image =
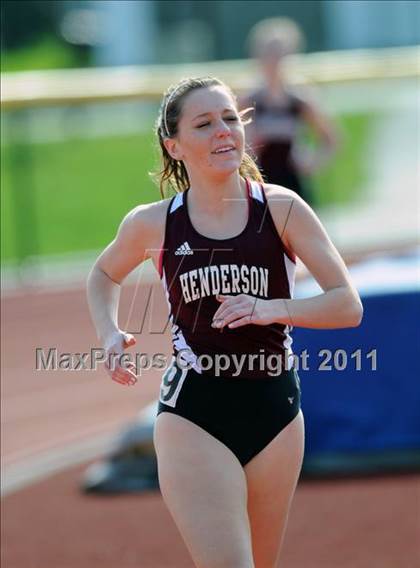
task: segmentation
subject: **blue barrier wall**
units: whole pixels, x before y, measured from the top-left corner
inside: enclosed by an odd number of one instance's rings
[[[306,425],[306,455],[328,452],[361,452],[366,451],[420,449],[420,376],[419,367],[420,345],[420,290],[361,295],[364,307],[364,320],[358,328],[338,330],[315,330],[296,328],[293,333],[295,355],[306,349],[308,370],[299,370],[302,388],[302,404]],[[342,349],[345,354],[336,355],[337,365],[343,365],[347,355],[347,364],[343,370],[335,369],[334,361],[319,355],[324,348],[333,354]],[[360,370],[356,370],[356,357],[350,356],[360,349]],[[376,351],[376,370],[374,370],[374,359],[366,357],[368,353]],[[325,366],[329,364],[333,370],[321,370],[323,361]]]

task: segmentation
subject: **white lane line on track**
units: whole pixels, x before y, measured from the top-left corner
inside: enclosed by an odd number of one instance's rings
[[[19,265],[11,263],[2,265],[1,282],[1,297],[15,297],[24,296],[29,293],[63,293],[86,288],[87,277],[100,251],[90,253],[68,254],[33,257]],[[141,279],[141,283],[148,285],[159,282],[159,276],[150,258],[130,273],[123,285],[133,285]]]
[[[36,456],[24,459],[18,463],[2,468],[1,483],[1,497],[6,496],[69,468],[106,454],[110,450],[115,437],[116,431],[110,432],[108,432],[57,448],[43,452]],[[137,420],[148,423],[153,422],[156,412],[156,402],[152,402],[139,412]]]

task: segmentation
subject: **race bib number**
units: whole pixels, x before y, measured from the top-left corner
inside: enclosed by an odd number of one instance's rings
[[[174,364],[172,364],[163,375],[162,380],[159,399],[162,403],[172,407],[175,407],[179,395],[188,372],[188,369],[180,369]]]

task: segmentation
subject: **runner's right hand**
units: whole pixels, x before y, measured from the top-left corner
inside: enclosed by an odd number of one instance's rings
[[[131,386],[137,383],[136,369],[133,361],[121,361],[121,357],[124,353],[125,349],[136,344],[136,340],[133,335],[124,332],[120,330],[112,335],[110,339],[104,345],[106,359],[105,364],[106,369],[112,380],[126,386]]]

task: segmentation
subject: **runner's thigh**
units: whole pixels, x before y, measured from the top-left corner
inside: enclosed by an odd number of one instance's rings
[[[277,568],[279,564],[279,558],[281,547],[285,532],[288,514],[302,465],[304,446],[304,422],[301,410],[298,415],[258,454],[244,468],[248,485],[248,507],[252,536],[252,543],[256,568]]]
[[[155,427],[154,440],[158,461],[159,481],[162,495],[187,546],[197,567],[204,568],[253,568],[251,539],[247,509],[247,491],[246,480],[242,466],[230,450],[223,444],[200,427],[180,416],[163,412],[157,418]]]

